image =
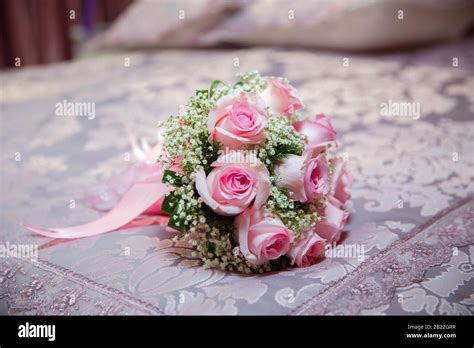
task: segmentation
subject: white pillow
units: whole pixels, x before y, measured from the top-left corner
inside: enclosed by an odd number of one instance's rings
[[[202,37],[199,42],[204,45],[214,45],[220,43],[229,43],[251,45],[303,46],[336,49],[366,50],[410,47],[448,40],[458,37],[468,28],[474,1],[464,0],[378,0],[361,0],[357,1],[345,0],[257,0],[237,14]]]
[[[225,19],[234,11],[242,6],[247,0],[141,0],[131,4],[123,14],[114,22],[110,28],[86,44],[85,50],[108,49],[126,49],[160,47],[173,47],[196,46],[198,38],[221,21]]]

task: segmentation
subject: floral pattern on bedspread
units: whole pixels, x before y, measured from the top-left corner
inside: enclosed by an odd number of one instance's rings
[[[309,51],[268,49],[176,51],[116,54],[41,68],[32,68],[2,73],[1,126],[1,242],[39,244],[40,248],[38,262],[11,258],[0,261],[0,312],[11,314],[298,314],[325,313],[398,314],[473,314],[473,263],[472,194],[474,190],[474,139],[473,58],[474,44],[473,40],[417,52],[374,56],[319,53]],[[263,73],[288,76],[297,87],[313,113],[330,111],[342,145],[338,150],[347,160],[354,177],[352,217],[346,229],[344,244],[364,246],[364,257],[328,258],[309,268],[293,269],[261,276],[232,274],[202,268],[186,244],[174,245],[164,227],[136,228],[74,241],[55,241],[32,235],[20,226],[21,221],[50,226],[64,226],[87,221],[100,215],[82,205],[81,198],[85,190],[124,168],[133,157],[128,146],[127,131],[146,136],[152,143],[156,138],[156,122],[179,110],[178,106],[194,93],[191,86],[205,87],[215,78],[230,82],[236,73],[257,68]],[[395,278],[375,277],[363,270],[405,240],[413,240],[413,233],[423,243],[434,246],[429,264],[420,263],[416,273],[400,282]],[[95,118],[55,116],[55,104],[62,101],[95,102]],[[421,103],[420,117],[381,116],[381,104],[389,101]],[[441,249],[444,233],[433,234],[431,242],[427,236],[432,224],[440,224],[446,214],[457,214],[450,244]],[[393,260],[392,267],[403,267],[402,256]],[[362,302],[360,295],[373,292],[380,296],[367,296]],[[452,57],[458,58],[459,66],[453,68]],[[414,245],[407,252],[419,252]],[[389,286],[382,279],[391,279]],[[128,58],[131,66],[123,65]]]

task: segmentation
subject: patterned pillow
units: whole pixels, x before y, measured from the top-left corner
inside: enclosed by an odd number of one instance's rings
[[[199,40],[202,45],[213,45],[221,43],[260,45],[303,46],[336,49],[366,50],[409,47],[452,39],[462,34],[469,25],[471,11],[474,3],[467,0],[444,1],[438,0],[313,0],[259,0],[254,2],[239,13],[212,30]]]

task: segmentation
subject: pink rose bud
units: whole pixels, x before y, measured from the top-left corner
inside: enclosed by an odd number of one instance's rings
[[[306,136],[308,141],[307,148],[309,150],[316,147],[323,145],[336,140],[336,133],[330,121],[330,119],[323,114],[319,114],[315,116],[314,120],[308,120],[296,122],[293,125],[296,131]]]
[[[278,217],[271,215],[267,215],[262,211],[253,208],[247,209],[235,219],[236,227],[236,239],[239,243],[239,247],[242,253],[249,262],[254,265],[260,265],[272,260],[274,260],[287,253],[294,238],[293,232],[287,229]]]
[[[208,119],[209,141],[211,143],[218,141],[222,143],[225,147],[232,150],[239,149],[244,145],[254,144],[258,144],[262,142],[267,138],[264,130],[267,124],[268,114],[265,108],[264,102],[257,94],[244,92],[239,92],[236,94],[232,94],[221,98],[213,109],[209,113]]]
[[[344,204],[351,196],[352,180],[352,176],[347,169],[344,160],[341,158],[335,158],[330,161],[330,164],[333,168],[333,173],[331,183],[331,191],[334,197]]]
[[[325,240],[311,230],[306,232],[302,237],[300,237],[290,249],[287,255],[290,259],[292,265],[295,264],[299,267],[305,267],[309,266],[313,264],[317,261],[322,259],[325,254],[325,248],[326,244]]]
[[[196,173],[196,188],[203,202],[207,205],[215,212],[221,215],[230,216],[239,214],[246,209],[252,202],[256,208],[260,208],[267,200],[270,192],[269,173],[265,165],[259,161],[256,157],[244,154],[240,156],[235,156],[240,152],[232,152],[221,156],[211,165],[215,168],[206,176],[202,166]]]
[[[293,200],[299,201],[303,203],[309,202],[322,197],[328,194],[330,187],[329,166],[324,153],[320,153],[320,149],[313,153],[307,152],[301,156],[290,154],[283,160],[279,164],[276,168],[276,172],[278,176],[278,180],[277,185],[289,191],[289,197]]]
[[[266,80],[266,87],[260,94],[273,115],[280,116],[282,115],[287,116],[291,116],[296,111],[304,107],[302,100],[298,95],[296,89],[285,81],[276,77],[268,77]]]
[[[325,206],[320,213],[322,217],[321,221],[316,223],[314,227],[314,231],[322,238],[326,239],[329,244],[336,243],[340,240],[341,233],[346,224],[349,215],[348,211],[343,209],[343,206],[341,202],[332,196],[328,196]]]

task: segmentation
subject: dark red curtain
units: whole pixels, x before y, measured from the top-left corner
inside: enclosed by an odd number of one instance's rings
[[[72,55],[71,27],[80,25],[86,31],[94,30],[98,25],[111,23],[133,0],[0,0],[0,68],[14,67],[16,58],[21,58],[21,66],[39,64],[45,64],[70,59]],[[74,11],[75,18],[71,18],[71,11]]]

